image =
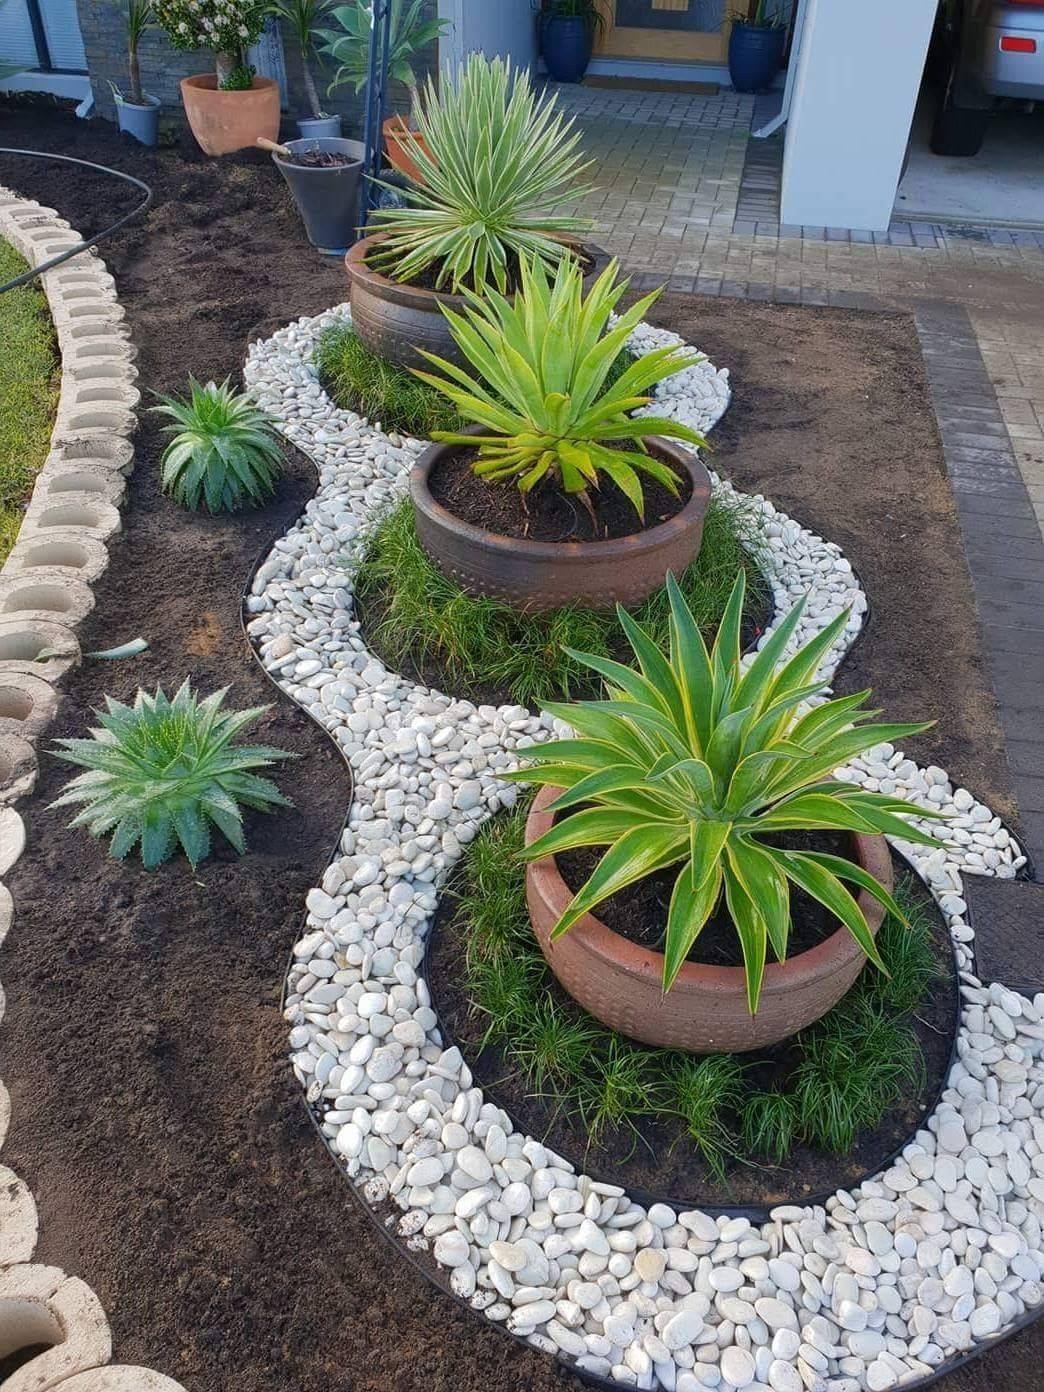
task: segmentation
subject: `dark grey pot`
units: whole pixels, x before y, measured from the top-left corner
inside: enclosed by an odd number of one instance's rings
[[[130,103],[124,98],[118,98],[116,102],[118,125],[120,130],[130,134],[142,144],[149,147],[155,147],[158,142],[158,122],[160,105],[158,99],[146,96],[146,104],[141,105]]]
[[[302,140],[313,140],[323,138],[341,138],[341,118],[338,114],[319,118],[302,118],[297,121],[299,135]]]
[[[303,152],[315,149],[348,155],[354,162],[338,168],[316,169],[294,165],[273,153],[272,158],[291,191],[303,219],[310,243],[326,255],[342,255],[358,236],[358,198],[364,150],[362,142],[340,138],[325,137],[319,139],[297,140],[285,142],[290,150]]]

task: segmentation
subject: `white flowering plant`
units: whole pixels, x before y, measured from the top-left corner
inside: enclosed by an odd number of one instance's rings
[[[215,54],[219,86],[226,89],[242,86],[241,76],[245,69],[244,49],[258,39],[272,6],[260,0],[154,0],[153,9],[157,20],[165,31],[173,47],[180,50],[211,49]]]

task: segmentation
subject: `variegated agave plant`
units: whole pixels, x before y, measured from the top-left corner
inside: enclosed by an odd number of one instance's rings
[[[414,109],[417,138],[405,131],[402,140],[424,181],[405,192],[409,206],[379,209],[372,224],[386,235],[372,254],[373,266],[406,283],[431,270],[438,290],[482,290],[491,285],[505,292],[521,255],[553,264],[573,254],[563,238],[589,228],[589,222],[555,211],[563,201],[577,201],[591,190],[580,179],[588,166],[578,150],[580,135],[557,110],[555,97],[537,97],[527,75],[499,59],[489,60],[476,52],[454,77],[445,76],[437,90],[430,78]]]
[[[656,383],[704,359],[684,347],[660,347],[638,357],[610,384],[609,377],[629,337],[659,295],[657,290],[637,301],[610,326],[610,319],[628,283],[617,281],[617,263],[612,261],[584,296],[582,269],[574,262],[561,261],[552,281],[541,263],[522,258],[522,288],[513,301],[490,289],[483,297],[468,291],[463,315],[443,307],[453,338],[474,373],[425,351],[438,374],[415,370],[417,375],[447,396],[464,416],[489,432],[478,436],[435,431],[435,439],[479,448],[474,473],[492,483],[513,479],[524,494],[547,479],[591,508],[589,492],[607,479],[623,491],[641,517],[644,512],[643,479],[653,478],[677,494],[677,473],[646,450],[645,441],[652,436],[671,437],[697,448],[707,443],[697,432],[673,419],[632,414],[650,402],[649,391]]]
[[[890,834],[915,844],[936,845],[937,841],[905,820],[909,802],[832,779],[833,771],[876,743],[901,739],[928,728],[922,723],[865,723],[879,712],[863,709],[869,692],[831,699],[799,714],[799,706],[824,692],[816,670],[847,621],[842,613],[787,660],[780,661],[805,609],[803,600],[782,621],[745,672],[740,667],[740,637],[745,581],[741,570],[710,653],[673,577],[669,575],[670,651],[666,656],[624,609],[617,614],[637,660],[637,669],[589,654],[571,653],[605,678],[608,699],[543,707],[575,729],[577,737],[524,748],[533,765],[502,777],[564,789],[552,805],[557,823],[523,852],[531,860],[585,846],[608,846],[607,851],[552,930],[552,941],[615,892],[652,873],[679,865],[669,906],[664,945],[663,987],[666,992],[722,897],[741,942],[750,1013],[757,1009],[769,945],[780,962],[787,956],[791,884],[818,900],[846,926],[871,961],[884,968],[871,931],[849,884],[872,895],[901,921],[905,915],[875,877],[843,856],[781,848],[774,840],[781,831],[833,830]],[[918,807],[918,818],[938,816]]]
[[[219,690],[200,701],[187,679],[170,700],[160,688],[154,696],[140,689],[130,707],[108,696],[106,711],[97,713],[100,727],[91,731],[91,738],[61,739],[56,756],[88,770],[72,780],[52,806],[85,803],[71,825],[85,825],[94,837],[112,833],[110,855],[121,860],[140,842],[142,861],[149,870],[167,860],[180,843],[193,868],[210,853],[212,825],[241,853],[245,851],[240,805],[264,812],[291,805],[273,783],[253,771],[294,755],[268,746],[236,746],[235,737],[264,711],[264,707],[236,711],[222,710],[226,690]]]

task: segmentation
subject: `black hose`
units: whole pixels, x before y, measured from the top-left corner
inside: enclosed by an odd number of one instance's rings
[[[131,184],[144,192],[145,196],[142,202],[109,227],[69,249],[0,286],[0,294],[24,284],[80,253],[96,245],[116,232],[132,219],[145,212],[151,204],[153,196],[151,188],[141,180],[124,172],[93,162],[55,153],[0,147],[0,154],[31,158],[56,160],[108,174]]]

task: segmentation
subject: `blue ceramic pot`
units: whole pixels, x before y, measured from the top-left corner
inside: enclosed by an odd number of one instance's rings
[[[587,19],[577,17],[546,15],[541,24],[541,50],[550,75],[556,81],[567,83],[577,83],[582,80],[591,58],[593,43],[593,28]]]
[[[786,28],[781,26],[770,27],[736,22],[731,31],[728,50],[728,65],[733,88],[737,91],[747,93],[759,91],[769,87],[781,64],[786,37]]]

